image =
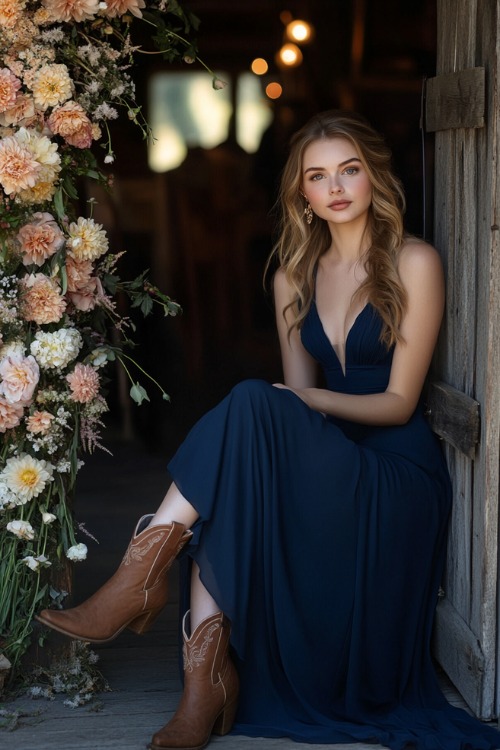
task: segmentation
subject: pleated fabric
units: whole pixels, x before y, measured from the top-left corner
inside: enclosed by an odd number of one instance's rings
[[[438,686],[430,654],[430,636],[445,556],[447,526],[451,501],[450,481],[439,444],[419,409],[404,426],[374,427],[323,417],[290,391],[277,388],[259,379],[241,382],[195,425],[168,466],[172,479],[200,514],[186,555],[199,564],[203,583],[232,622],[232,645],[241,681],[241,694],[234,734],[287,738],[312,743],[376,742],[395,750],[493,750],[500,747],[500,733],[448,704]],[[381,320],[369,303],[355,320],[346,342],[345,374],[313,304],[302,329],[303,344],[322,366],[328,388],[347,393],[383,393],[388,383],[393,352],[380,343]]]

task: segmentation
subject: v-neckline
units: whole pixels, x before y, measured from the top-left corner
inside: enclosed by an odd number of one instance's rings
[[[343,346],[345,356],[344,363],[340,358],[335,346],[334,346],[327,335],[317,307],[316,300],[314,300],[314,306],[318,320],[320,324],[321,331],[326,341],[329,345],[343,373],[344,377],[346,376],[347,358],[347,348],[350,336],[357,323],[363,314],[370,306],[370,302],[368,300],[363,307],[358,313],[354,319],[347,333]]]

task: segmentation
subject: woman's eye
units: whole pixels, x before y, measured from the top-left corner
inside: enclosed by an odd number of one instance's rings
[[[358,172],[358,168],[356,167],[349,167],[344,170],[345,175],[346,174],[349,175],[353,175],[357,173]]]
[[[314,174],[311,178],[311,181],[317,181],[321,179],[323,179],[323,175],[320,173],[316,173],[318,174]]]

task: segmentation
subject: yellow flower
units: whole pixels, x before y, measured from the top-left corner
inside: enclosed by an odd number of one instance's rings
[[[108,251],[108,241],[105,230],[102,229],[102,225],[98,224],[92,219],[86,219],[80,216],[77,222],[72,222],[69,227],[68,254],[77,261],[89,260],[94,261]]]
[[[35,103],[42,110],[59,105],[71,98],[73,85],[66,65],[62,64],[51,64],[43,66],[39,69],[35,77],[33,85],[33,95]]]

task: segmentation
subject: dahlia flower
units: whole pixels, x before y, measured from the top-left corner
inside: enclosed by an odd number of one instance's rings
[[[99,393],[100,380],[99,375],[93,366],[77,363],[72,373],[68,374],[66,377],[70,387],[72,400],[79,403],[87,403],[93,400]]]
[[[64,245],[64,236],[53,217],[50,213],[44,213],[38,212],[33,215],[33,221],[23,226],[19,231],[17,237],[20,243],[20,249],[23,256],[23,261],[24,265],[29,265],[34,264],[38,266],[43,265],[44,261],[58,251]]]
[[[67,143],[78,148],[89,148],[93,139],[93,127],[91,122],[82,106],[78,103],[72,100],[57,108],[53,111],[48,120],[47,124],[54,134],[59,135],[65,139]]]
[[[128,12],[137,17],[142,19],[142,14],[141,9],[146,7],[144,0],[106,0],[106,9],[102,11],[103,15],[109,18],[112,18],[123,15]]]
[[[50,107],[54,107],[61,104],[71,98],[73,87],[72,81],[69,75],[68,68],[63,64],[49,64],[41,67],[37,72],[32,87],[33,97],[36,105],[44,111]]]
[[[91,218],[87,219],[79,217],[76,223],[72,222],[69,226],[68,254],[77,261],[87,260],[94,261],[108,251],[108,241],[105,230]]]
[[[0,0],[0,26],[6,29],[13,29],[21,16],[25,3],[21,0]]]
[[[53,468],[51,464],[43,460],[38,460],[27,454],[21,454],[20,456],[7,459],[2,475],[3,480],[14,494],[17,500],[16,504],[22,505],[39,495],[45,488],[48,482],[52,481],[52,474]]]
[[[60,291],[58,284],[52,279],[41,273],[27,275],[20,281],[21,293],[21,314],[25,321],[32,321],[40,325],[49,323],[58,322],[62,317],[66,308],[66,301]]]
[[[0,112],[4,112],[14,106],[17,97],[17,93],[21,86],[21,81],[7,68],[2,68],[0,71]]]
[[[67,22],[74,21],[79,22],[92,19],[97,14],[99,5],[99,0],[43,0],[43,4],[51,16],[52,21],[59,22]]]
[[[46,411],[41,411],[37,410],[26,419],[27,431],[33,434],[46,434],[50,428],[52,420],[54,419],[54,415]]]
[[[35,109],[33,100],[31,96],[24,94],[19,94],[16,99],[15,104],[5,111],[0,113],[0,124],[5,127],[9,127],[15,125],[29,124],[35,116]]]
[[[30,150],[19,142],[14,135],[0,140],[0,183],[7,195],[18,192],[27,188],[32,188],[35,184],[41,168],[40,164],[33,156]]]

